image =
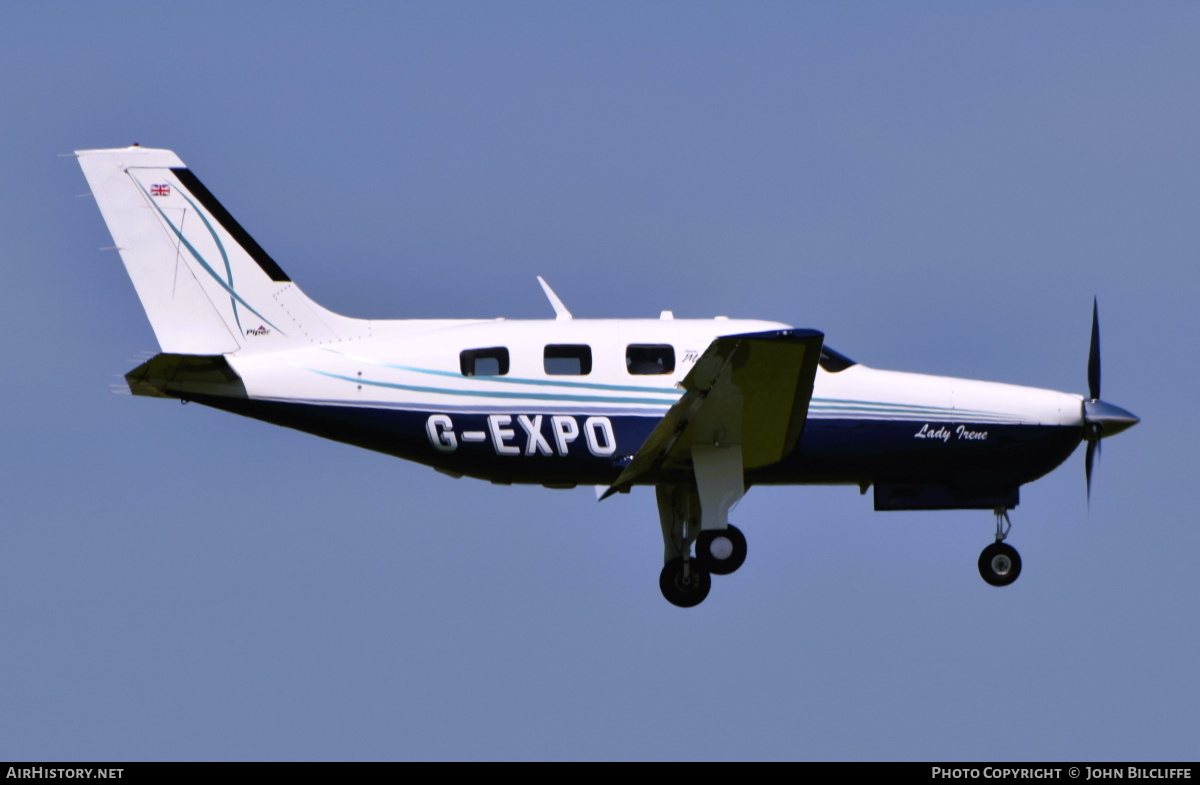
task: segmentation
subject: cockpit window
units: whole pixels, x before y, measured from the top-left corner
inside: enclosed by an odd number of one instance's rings
[[[675,366],[675,355],[673,347],[669,345],[640,345],[634,344],[627,347],[626,358],[627,370],[630,375],[659,375],[673,373]]]
[[[500,376],[507,375],[509,368],[509,353],[506,347],[492,347],[479,349],[465,350],[460,353],[460,368],[463,376]]]
[[[822,347],[819,363],[824,370],[831,373],[838,373],[858,363],[832,349],[826,345]]]
[[[544,352],[544,370],[547,375],[590,375],[592,364],[591,348],[586,345],[546,345]]]

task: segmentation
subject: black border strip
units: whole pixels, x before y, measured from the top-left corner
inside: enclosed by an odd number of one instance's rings
[[[275,282],[291,282],[290,278],[269,255],[246,231],[188,168],[172,168],[171,170],[187,190],[198,199],[205,208],[222,226],[232,236],[234,240],[246,250],[265,273]]]
[[[1065,762],[882,762],[794,761],[808,771],[833,773],[857,771],[895,780],[911,778],[916,782],[981,783],[1007,782],[1034,785],[1049,782],[1086,783],[1101,779],[1131,780],[1149,785],[1163,785],[1168,781],[1178,781],[1182,785],[1196,782],[1199,767],[1194,762],[1098,762],[1069,760]],[[187,770],[202,773],[206,771],[225,777],[238,770],[259,778],[272,772],[296,778],[305,770],[327,780],[337,776],[337,770],[379,777],[403,774],[404,762],[379,760],[319,762],[314,754],[312,760],[188,761],[122,761],[118,758],[105,762],[0,762],[0,779],[14,783],[47,780],[57,783],[76,783],[114,780],[124,782],[162,782],[163,776]],[[509,758],[495,758],[478,755],[465,743],[456,758],[412,757],[414,761],[442,760],[545,760],[518,749],[508,750]],[[573,757],[566,753],[550,760],[596,760],[584,753]],[[677,760],[666,753],[662,760]],[[336,757],[340,750],[333,750],[329,757]],[[253,752],[242,751],[242,755],[253,756]],[[772,761],[788,759],[771,756]],[[706,765],[688,761],[689,765]],[[730,756],[735,761],[745,758]]]

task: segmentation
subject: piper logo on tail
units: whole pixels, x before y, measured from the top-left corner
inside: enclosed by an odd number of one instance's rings
[[[264,336],[270,334],[271,330],[262,325],[257,328],[246,329],[244,333],[248,336]]]

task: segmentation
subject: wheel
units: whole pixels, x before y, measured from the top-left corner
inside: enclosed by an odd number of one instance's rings
[[[666,562],[660,575],[660,588],[664,597],[671,603],[679,607],[693,607],[701,603],[707,596],[711,588],[711,577],[708,571],[702,568],[696,560],[690,560],[688,566],[688,576],[684,576],[684,563],[681,556]]]
[[[1020,557],[1016,549],[1002,542],[996,542],[984,549],[979,557],[978,566],[982,578],[992,586],[1006,586],[1014,582],[1020,574],[1022,565]]]
[[[747,541],[741,531],[731,524],[723,530],[710,530],[702,531],[696,541],[696,549],[697,559],[703,568],[714,575],[727,575],[733,573],[744,563],[747,552]]]

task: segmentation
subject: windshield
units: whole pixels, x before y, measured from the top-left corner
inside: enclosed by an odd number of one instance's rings
[[[832,373],[837,373],[856,364],[853,360],[825,345],[822,349],[819,361],[819,365],[826,371]]]

